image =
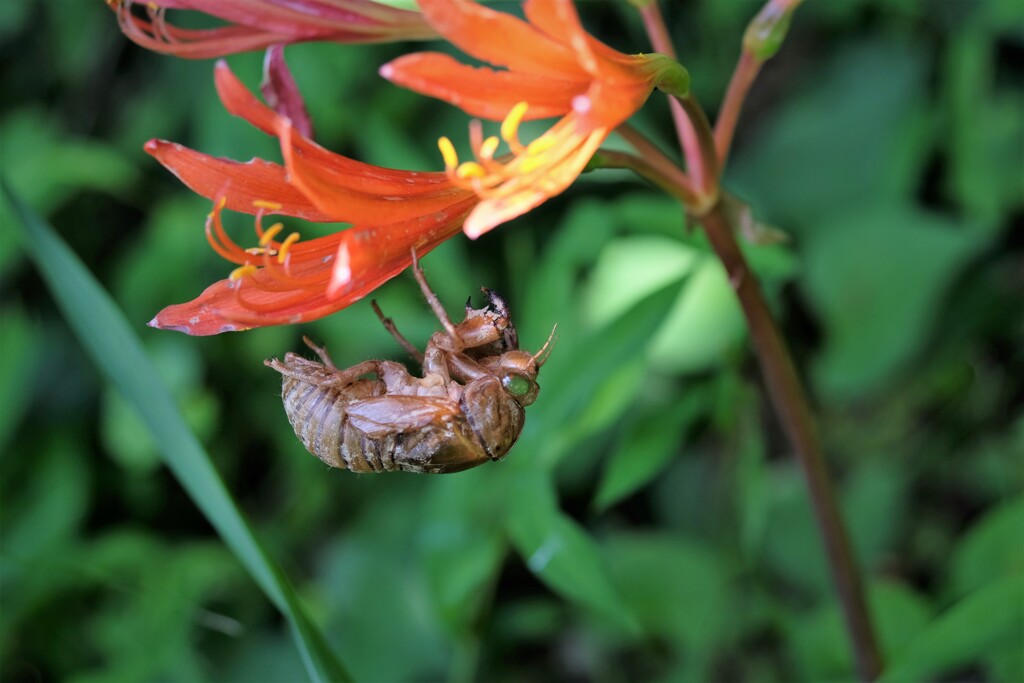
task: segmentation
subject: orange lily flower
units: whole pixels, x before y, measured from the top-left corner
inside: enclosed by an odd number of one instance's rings
[[[116,12],[121,28],[126,36],[141,46],[154,51],[189,58],[201,59],[260,49],[273,45],[309,41],[330,41],[342,43],[371,43],[432,38],[437,36],[418,12],[404,10],[369,0],[158,0],[141,3],[145,13],[133,13],[134,0],[106,0]],[[227,21],[228,25],[202,30],[186,29],[167,23],[166,9],[194,10]]]
[[[151,139],[145,149],[194,191],[216,202],[205,227],[209,242],[217,253],[237,265],[229,278],[211,285],[195,300],[163,309],[149,325],[200,336],[269,325],[298,323],[322,317],[356,302],[410,265],[412,248],[422,255],[459,232],[466,216],[479,201],[472,191],[456,186],[446,174],[395,170],[365,164],[328,151],[297,131],[291,121],[264,105],[238,80],[223,61],[215,68],[215,84],[226,110],[280,140],[284,165],[257,159],[244,163],[209,156],[174,143]],[[353,222],[352,228],[303,242],[297,232],[278,240],[284,228],[280,222],[264,229],[262,220],[271,213],[320,222]],[[220,217],[224,208],[255,215],[256,247],[242,248],[227,236]]]
[[[464,231],[472,239],[561,193],[577,178],[608,135],[642,106],[656,86],[680,95],[688,86],[688,76],[681,66],[663,54],[624,55],[585,33],[571,0],[527,0],[523,4],[526,21],[467,0],[418,0],[425,17],[441,36],[475,58],[503,68],[470,67],[440,53],[425,52],[406,55],[383,66],[380,74],[394,83],[446,101],[484,119],[503,120],[500,133],[512,156],[497,160],[494,155],[500,143],[497,137],[484,138],[480,125],[475,121],[469,135],[476,160],[460,164],[453,145],[446,137],[439,141],[448,176],[456,186],[473,190],[482,200],[466,221]],[[540,137],[525,146],[517,137],[522,120],[553,116],[564,117]]]

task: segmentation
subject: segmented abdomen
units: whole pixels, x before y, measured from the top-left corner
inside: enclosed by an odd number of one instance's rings
[[[350,431],[345,406],[355,400],[384,394],[384,385],[372,380],[360,380],[343,388],[320,385],[285,376],[283,380],[282,397],[287,416],[297,436],[308,451],[330,466],[348,469],[357,472],[370,472],[395,469],[393,459],[387,452],[389,444],[382,442],[368,443],[358,450],[359,455],[353,453],[352,435],[345,432]],[[348,441],[348,448],[341,448]]]

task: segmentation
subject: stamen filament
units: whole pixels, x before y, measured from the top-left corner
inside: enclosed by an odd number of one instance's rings
[[[278,251],[278,263],[283,264],[286,262],[291,246],[300,239],[300,234],[297,232],[292,232],[282,243]]]
[[[257,223],[257,231],[259,238],[258,242],[261,247],[266,247],[272,241],[274,237],[284,229],[284,224],[279,222],[274,224],[264,231],[261,228]]]
[[[256,273],[259,269],[255,266],[248,262],[245,263],[245,264],[233,270],[228,278],[233,281],[238,280],[248,275]]]
[[[453,171],[459,164],[457,154],[451,141],[446,137],[441,137],[438,141],[438,145],[443,157],[446,169],[449,172]]]

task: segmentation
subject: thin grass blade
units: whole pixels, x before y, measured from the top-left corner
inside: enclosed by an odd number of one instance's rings
[[[161,449],[164,461],[195,503],[266,595],[287,619],[310,678],[314,681],[347,681],[351,678],[331,650],[319,629],[309,620],[289,580],[267,554],[213,466],[209,456],[187,425],[133,330],[107,293],[55,231],[12,191],[6,182],[0,178],[3,192],[21,223],[18,227],[30,255],[73,331],[100,371],[136,411]]]

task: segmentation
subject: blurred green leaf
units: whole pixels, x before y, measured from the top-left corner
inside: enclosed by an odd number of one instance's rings
[[[316,594],[310,602],[330,617],[324,629],[344,633],[345,637],[337,648],[357,680],[388,681],[438,680],[451,655],[450,632],[440,613],[434,609],[425,558],[417,546],[422,521],[428,516],[427,493],[434,479],[411,474],[395,473],[384,477],[360,477],[353,489],[370,489],[370,503],[362,507],[361,514],[345,518],[343,531],[336,532],[318,553],[322,558]],[[355,478],[347,472],[337,476]]]
[[[505,503],[501,495],[503,479],[507,474],[498,467],[481,467],[463,474],[434,481],[427,494],[427,507],[431,512],[420,528],[419,543],[432,596],[442,617],[456,631],[465,630],[477,619],[486,605],[507,551],[507,546],[501,514]]]
[[[739,306],[721,264],[707,252],[674,239],[653,235],[636,235],[609,242],[602,251],[593,270],[584,300],[584,311],[589,325],[600,326],[617,317],[650,293],[674,279],[689,276],[688,280],[652,340],[645,344],[654,365],[670,371],[693,372],[720,365],[728,350],[738,342],[745,328]]]
[[[46,447],[34,463],[34,475],[20,491],[5,502],[2,542],[3,555],[10,564],[0,577],[3,592],[13,601],[20,595],[19,584],[27,575],[39,570],[44,555],[52,551],[58,551],[69,544],[85,517],[90,496],[90,480],[88,468],[75,448],[74,442],[66,436],[54,436],[45,443]],[[13,509],[20,511],[16,518],[6,512]]]
[[[700,260],[664,323],[651,341],[650,352],[653,364],[667,371],[693,373],[723,366],[744,336],[746,327],[735,293],[720,262],[707,255]]]
[[[530,446],[519,446],[519,451],[539,449],[542,466],[550,466],[560,461],[583,434],[576,429],[581,416],[593,402],[608,372],[632,360],[661,323],[671,302],[678,294],[680,283],[677,279],[649,295],[603,329],[587,333],[570,327],[564,331],[564,345],[560,348],[557,344],[543,371],[541,396],[528,421],[522,440]],[[630,384],[631,391],[639,390],[640,384]],[[558,333],[563,340],[561,326]]]
[[[238,574],[238,566],[223,546],[197,543],[167,547],[148,535],[137,532],[117,532],[93,544],[79,559],[81,569],[107,588],[111,597],[90,614],[89,626],[81,632],[98,654],[98,663],[83,671],[77,671],[67,679],[79,683],[118,682],[132,680],[203,680],[206,664],[193,645],[197,624],[210,630],[215,624],[224,635],[238,635],[244,627],[230,617],[205,611],[202,605],[220,593]]]
[[[0,311],[0,333],[2,340],[3,351],[0,355],[0,461],[8,452],[6,446],[10,439],[14,428],[26,410],[34,404],[36,372],[41,361],[42,351],[39,346],[39,336],[24,312],[18,306],[4,306]]]
[[[898,458],[865,458],[848,475],[843,482],[842,501],[844,514],[856,557],[862,567],[872,567],[883,565],[888,554],[898,552],[900,539],[904,537],[906,525],[912,521],[909,514],[910,489],[911,479]]]
[[[1024,576],[1024,497],[1019,497],[991,510],[961,538],[951,559],[949,583],[952,595],[959,598],[979,590],[1001,579]]]
[[[513,481],[509,494],[510,508],[507,513],[506,525],[513,544],[531,571],[558,594],[583,607],[597,611],[619,627],[635,633],[638,627],[635,616],[621,598],[609,577],[601,550],[587,532],[558,508],[553,486],[543,472],[524,471]]]
[[[0,124],[0,165],[13,188],[31,204],[45,214],[49,214],[76,192],[89,189],[116,195],[125,193],[127,188],[137,179],[137,168],[129,159],[107,146],[90,140],[72,137],[60,129],[53,116],[44,110],[32,108],[22,108],[6,115]]]
[[[311,678],[315,680],[348,680],[347,675],[301,607],[288,580],[267,555],[231,497],[203,449],[182,419],[172,399],[123,316],[84,266],[52,230],[3,182],[3,190],[19,217],[23,237],[35,262],[67,319],[98,366],[110,380],[139,411],[149,427],[156,443],[161,445],[166,462],[197,505],[235,553],[263,591],[288,619]]]
[[[1024,166],[1021,162],[1020,150],[1024,147],[1024,95],[1018,90],[1002,89],[997,86],[996,63],[997,51],[992,49],[991,35],[975,27],[963,26],[956,32],[949,48],[945,53],[949,107],[953,120],[946,140],[951,158],[950,183],[957,199],[972,215],[984,221],[985,228],[1000,227],[1006,212],[1024,205]]]
[[[757,207],[769,209],[764,216],[800,237],[825,233],[820,220],[877,202],[902,200],[915,190],[934,134],[936,112],[927,106],[926,92],[928,73],[926,54],[918,41],[892,37],[863,40],[855,44],[841,46],[836,55],[825,62],[818,73],[804,82],[814,86],[801,92],[787,92],[784,105],[758,127],[756,145],[738,148],[727,172],[728,184]]]
[[[973,663],[997,649],[1013,649],[1018,651],[1024,638],[1024,584],[1019,575],[1003,579],[971,593],[929,624],[904,647],[893,653],[878,683],[899,683],[932,679],[936,676]],[[1024,671],[1018,671],[1014,673],[1019,680]]]
[[[823,224],[821,233],[807,242],[807,275],[801,285],[825,324],[827,345],[816,367],[818,386],[834,397],[853,398],[894,380],[896,372],[905,367],[923,345],[955,278],[985,243],[982,236],[941,217],[908,207],[872,205],[861,211],[849,211]]]
[[[688,680],[701,681],[714,677],[710,668],[715,658],[716,649],[723,645],[734,627],[733,616],[735,607],[730,594],[730,585],[734,577],[734,569],[712,548],[693,539],[665,533],[628,534],[620,533],[608,538],[603,549],[617,586],[649,635],[667,639],[684,650],[680,656],[687,664]]]
[[[652,406],[641,403],[642,409],[624,427],[618,443],[607,461],[594,502],[595,508],[599,511],[605,510],[644,486],[660,473],[670,460],[683,446],[683,437],[686,431],[707,408],[708,397],[705,392],[690,389],[681,398],[673,394],[673,400]]]
[[[651,235],[641,235],[609,241],[603,248],[593,268],[583,302],[586,322],[592,327],[601,327],[620,317],[646,295],[690,273],[700,259],[700,254],[677,240]]]
[[[793,649],[804,679],[823,683],[848,681],[853,679],[855,675],[850,643],[839,608],[834,599],[830,599],[827,605],[804,617],[795,618],[791,626],[793,631],[787,641]],[[900,584],[885,582],[868,587],[868,605],[884,656],[898,651],[929,626],[931,609],[925,599],[910,588]],[[899,681],[926,680],[912,677]]]

